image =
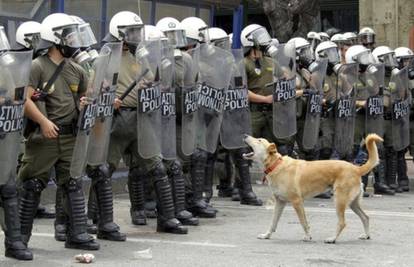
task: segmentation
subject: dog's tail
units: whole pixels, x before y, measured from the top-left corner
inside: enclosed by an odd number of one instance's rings
[[[368,151],[368,161],[364,164],[362,166],[358,167],[359,175],[361,176],[365,175],[371,171],[375,166],[379,164],[379,157],[376,142],[383,142],[383,139],[376,134],[370,134],[365,138],[366,147]]]

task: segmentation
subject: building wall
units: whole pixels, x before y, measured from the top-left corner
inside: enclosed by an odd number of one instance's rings
[[[187,17],[199,15],[207,24],[211,24],[210,18],[211,6],[212,3],[199,1],[178,1],[170,0],[166,1],[136,0],[107,0],[106,12],[106,16],[102,16],[102,0],[64,0],[64,9],[65,13],[78,16],[89,22],[95,35],[98,40],[102,39],[108,30],[109,22],[113,15],[120,11],[128,10],[139,14],[145,24],[150,24],[154,20],[156,22],[163,17],[170,16],[181,20]],[[5,26],[10,41],[13,43],[16,29],[23,21],[32,20],[41,22],[48,14],[52,13],[52,4],[57,2],[57,0],[0,0],[0,25]],[[152,8],[155,4],[155,15],[152,19]],[[105,29],[101,29],[103,25],[106,25]]]
[[[367,26],[373,28],[377,35],[376,36],[377,45],[387,45],[394,48],[401,46],[409,46],[409,31],[414,25],[414,0],[360,0],[359,10],[360,26],[361,28]]]

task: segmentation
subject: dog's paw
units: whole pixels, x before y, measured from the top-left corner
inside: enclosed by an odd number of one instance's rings
[[[267,232],[268,233],[260,234],[256,237],[259,239],[270,239],[271,233]]]
[[[309,235],[305,235],[307,236],[303,236],[305,237],[301,240],[304,242],[311,242],[312,241],[312,237]]]
[[[328,244],[335,244],[336,240],[336,237],[331,237],[324,240],[324,242]]]
[[[361,234],[359,237],[360,240],[369,240],[370,238],[370,236],[366,234]]]

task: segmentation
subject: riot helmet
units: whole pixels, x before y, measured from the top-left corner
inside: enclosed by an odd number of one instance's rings
[[[187,46],[187,42],[186,33],[185,29],[183,28],[181,24],[177,19],[170,17],[165,17],[157,22],[156,26],[159,30],[163,32],[164,34],[168,39],[169,44],[173,46],[175,48],[182,48]]]
[[[79,23],[70,16],[66,14],[62,13],[55,13],[46,17],[42,22],[41,31],[40,33],[41,37],[41,41],[39,42],[38,49],[44,49],[52,47],[54,45],[61,53],[64,57],[69,58],[78,52],[82,46],[82,42],[80,33],[79,28]]]

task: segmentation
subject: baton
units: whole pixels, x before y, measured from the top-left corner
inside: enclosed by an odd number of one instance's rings
[[[137,84],[138,83],[140,82],[149,71],[149,69],[148,68],[143,71],[143,72],[134,82],[129,85],[125,92],[119,98],[122,102],[126,96],[130,93]]]

